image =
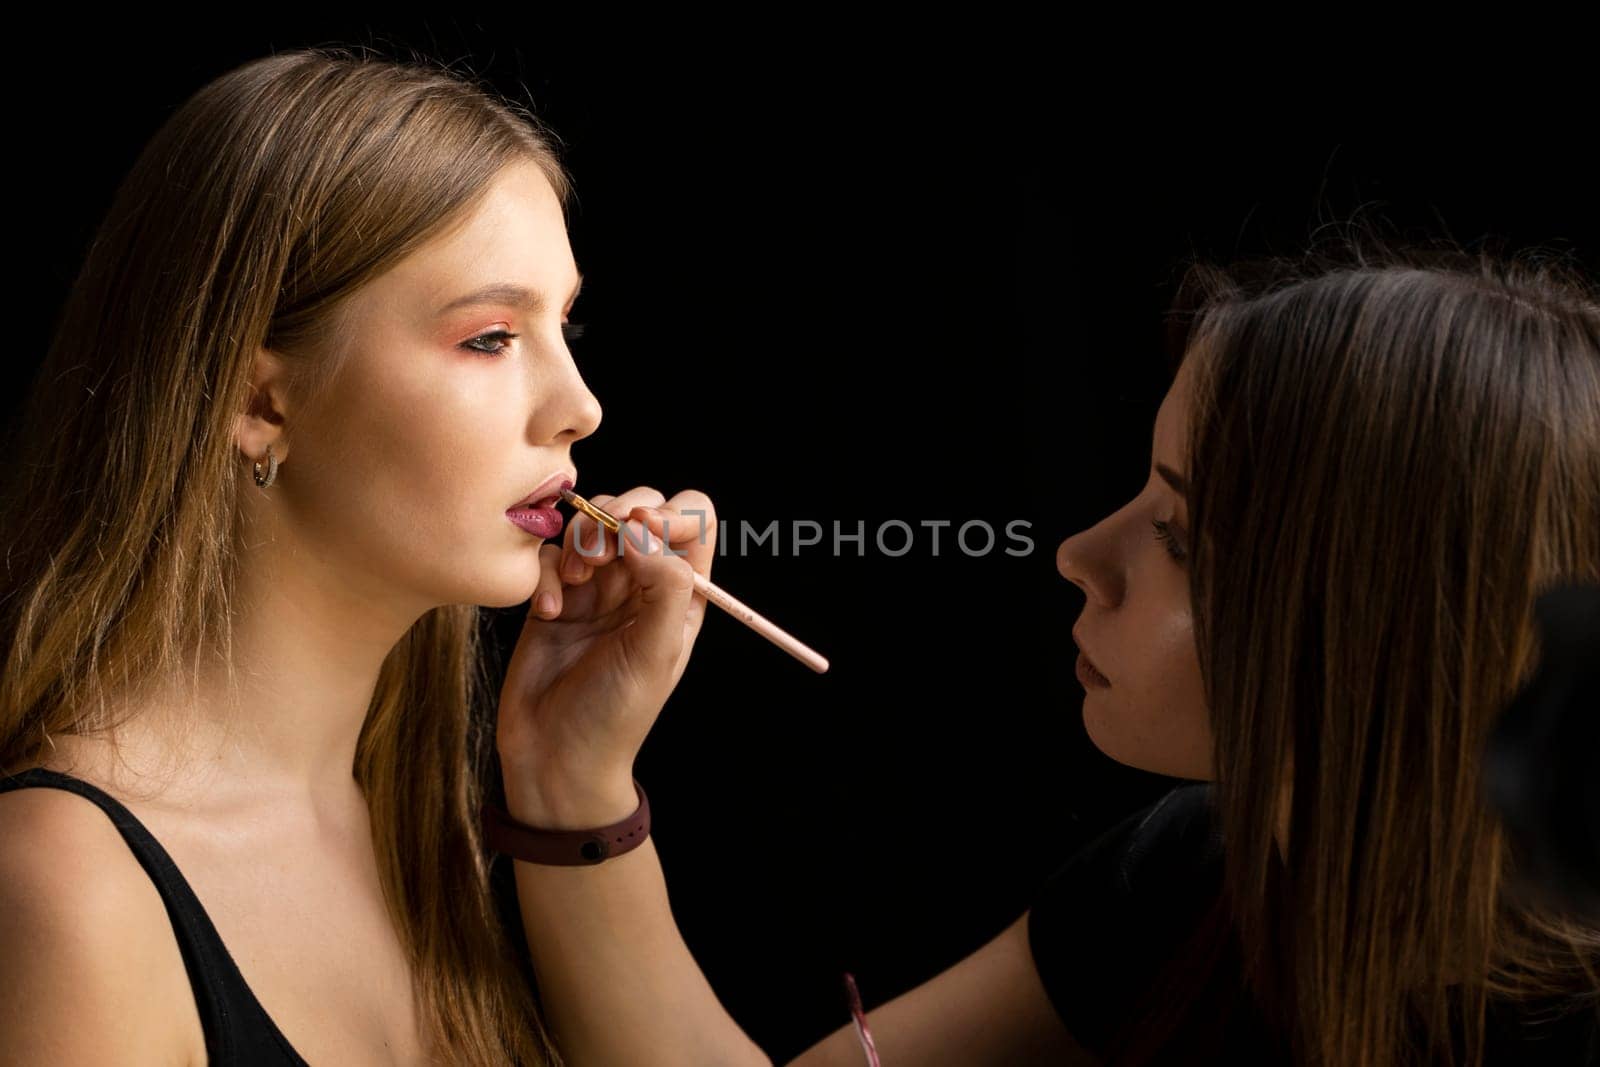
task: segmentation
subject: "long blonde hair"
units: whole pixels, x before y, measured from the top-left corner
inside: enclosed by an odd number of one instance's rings
[[[85,257],[7,453],[0,531],[7,553],[0,621],[0,767],[38,763],[52,736],[116,734],[106,696],[198,668],[203,656],[220,653],[231,670],[240,481],[249,468],[232,438],[237,414],[246,409],[253,353],[263,345],[291,360],[294,393],[311,401],[339,371],[340,302],[467,211],[505,164],[530,160],[540,166],[566,209],[573,195],[553,135],[530,110],[497,95],[481,81],[418,58],[408,62],[327,46],[253,60],[204,86],[164,121],[126,176]],[[384,661],[357,747],[354,774],[368,804],[386,903],[413,966],[425,1036],[455,1064],[560,1063],[541,1019],[525,951],[498,916],[476,818],[492,751],[491,687],[478,607],[447,605],[419,618]]]
[[[1600,580],[1600,300],[1593,282],[1544,249],[1471,252],[1443,240],[1401,246],[1357,226],[1345,246],[1233,265],[1191,264],[1180,284],[1173,319],[1184,326],[1183,358],[1197,361],[1189,444],[1190,577],[1197,647],[1214,736],[1216,811],[1225,844],[1222,885],[1248,985],[1298,1063],[1345,1067],[1414,1063],[1481,1063],[1488,1001],[1508,1001],[1533,1013],[1600,1012],[1600,931],[1544,909],[1516,889],[1514,856],[1482,792],[1481,763],[1489,725],[1538,664],[1533,601],[1556,583]],[[1280,860],[1272,833],[1279,789],[1293,782],[1287,860]]]

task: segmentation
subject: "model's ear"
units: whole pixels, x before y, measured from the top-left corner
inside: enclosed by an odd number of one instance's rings
[[[244,409],[237,417],[235,435],[236,444],[243,455],[253,461],[264,458],[268,444],[272,446],[274,457],[280,462],[287,458],[289,445],[283,430],[290,407],[290,378],[286,364],[282,357],[263,347],[259,349],[253,361],[249,395]]]

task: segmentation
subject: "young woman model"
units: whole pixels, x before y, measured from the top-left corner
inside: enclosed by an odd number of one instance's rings
[[[508,521],[504,509],[573,470],[570,450],[601,418],[562,341],[579,279],[564,230],[568,181],[534,118],[443,71],[311,49],[256,61],[209,84],[163,125],[120,190],[70,296],[11,454],[3,516],[9,566],[0,611],[0,943],[0,990],[7,1055],[18,1062],[756,1064],[770,1061],[726,1014],[678,935],[651,840],[591,867],[514,863],[526,943],[514,943],[495,916],[477,818],[486,758],[498,757],[513,817],[552,830],[610,825],[636,810],[632,762],[689,656],[705,609],[689,581],[715,554],[696,521],[661,522],[711,501],[641,488],[593,502],[673,540],[676,551],[578,553],[585,520],[548,544]],[[1560,1008],[1559,1034],[1586,1036],[1595,1005],[1595,932],[1517,902],[1497,829],[1476,800],[1472,751],[1488,718],[1532,664],[1528,603],[1547,581],[1599,574],[1600,368],[1593,294],[1554,277],[1372,263],[1257,294],[1217,290],[1157,420],[1151,480],[1131,504],[1060,546],[1058,565],[1090,597],[1076,634],[1092,657],[1084,713],[1094,740],[1115,759],[1215,785],[1178,791],[1075,857],[1020,920],[972,957],[870,1014],[877,1049],[888,1064],[1089,1062],[1146,1035],[1158,1051],[1283,1038],[1304,1062],[1393,1063],[1402,1044],[1448,1039],[1458,1003],[1471,1055],[1486,1001]],[[501,683],[490,752],[477,607],[521,604],[535,604]],[[854,1027],[843,1027],[795,1062],[862,1063]],[[1247,990],[1232,1014],[1165,1010]],[[1510,1038],[1537,1036],[1519,1013]]]
[[[480,607],[523,604],[538,585],[543,542],[505,514],[555,476],[576,480],[571,451],[602,419],[564,341],[581,280],[566,234],[568,180],[536,118],[449,71],[327,49],[274,54],[217,78],[180,107],[153,137],[121,186],[76,278],[5,466],[5,586],[0,601],[0,1060],[9,1063],[537,1064],[557,1061],[526,973],[528,946],[507,934],[494,909],[478,821],[486,761],[494,757],[493,694],[481,659]],[[710,558],[694,544],[688,557],[632,552],[620,602],[568,601],[561,626],[532,625],[507,676],[512,721],[577,720],[588,703],[665,699],[704,610],[683,568]],[[512,793],[540,756],[508,728],[498,749]]]

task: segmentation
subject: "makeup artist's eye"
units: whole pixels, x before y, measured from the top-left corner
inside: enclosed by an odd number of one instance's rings
[[[507,342],[521,335],[503,330],[494,330],[477,336],[462,344],[461,347],[479,354],[492,357],[503,355],[509,346]],[[585,327],[582,323],[562,323],[563,337],[569,344],[582,337]],[[493,348],[484,347],[480,342],[491,342],[496,341],[500,342],[498,346]]]
[[[1170,525],[1160,520],[1152,520],[1157,539],[1163,542],[1168,553],[1177,561],[1181,562],[1187,558],[1187,552],[1174,536]]]

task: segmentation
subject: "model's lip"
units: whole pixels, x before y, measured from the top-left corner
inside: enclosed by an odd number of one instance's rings
[[[1109,682],[1109,677],[1100,668],[1088,651],[1076,628],[1072,629],[1072,635],[1080,653],[1093,669]]]
[[[542,504],[552,504],[558,499],[562,490],[575,484],[577,475],[571,471],[561,471],[553,475],[531,492],[509,508],[507,510]]]

